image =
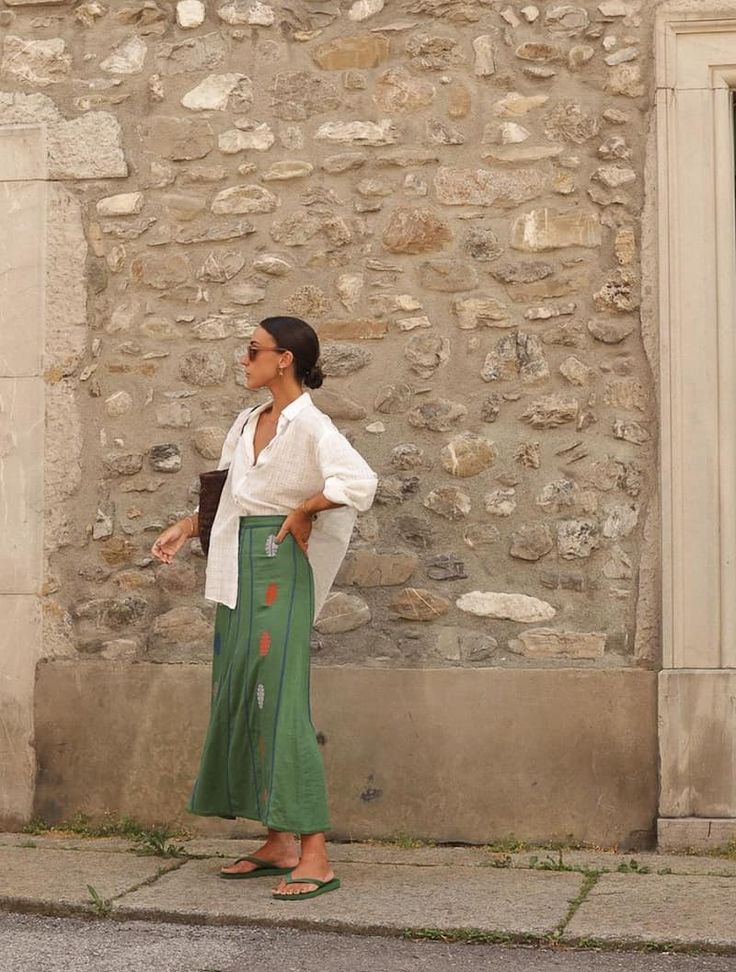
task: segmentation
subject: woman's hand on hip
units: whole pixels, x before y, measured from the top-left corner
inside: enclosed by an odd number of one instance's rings
[[[178,552],[185,543],[192,535],[188,527],[191,521],[185,518],[163,531],[156,540],[151,549],[153,556],[164,563],[171,563]]]
[[[308,552],[308,542],[312,531],[313,523],[312,517],[303,510],[297,509],[289,513],[284,521],[280,530],[276,536],[276,542],[281,543],[287,534],[291,534],[297,544],[302,550],[306,556]]]

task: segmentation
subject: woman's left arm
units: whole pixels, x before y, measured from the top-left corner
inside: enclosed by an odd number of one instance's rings
[[[276,538],[278,543],[290,532],[306,554],[313,521],[318,513],[343,506],[350,506],[362,512],[370,508],[377,488],[377,476],[361,456],[338,430],[334,429],[323,435],[317,446],[317,458],[324,481],[323,490],[304,500],[286,519]]]

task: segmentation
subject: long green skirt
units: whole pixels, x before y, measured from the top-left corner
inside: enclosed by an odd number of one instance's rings
[[[323,765],[310,712],[310,637],[314,606],[313,574],[309,561],[289,533],[280,545],[274,540],[284,520],[284,516],[247,516],[240,520],[238,600],[234,609],[218,604],[215,626],[211,714],[198,775],[187,809],[196,815],[256,819],[271,829],[309,834],[330,828]]]

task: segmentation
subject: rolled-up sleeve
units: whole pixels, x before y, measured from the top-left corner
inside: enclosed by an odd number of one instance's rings
[[[368,510],[373,502],[377,486],[377,476],[360,454],[338,430],[331,430],[321,437],[317,446],[318,461],[324,480],[323,493],[333,503],[352,507],[361,512]]]

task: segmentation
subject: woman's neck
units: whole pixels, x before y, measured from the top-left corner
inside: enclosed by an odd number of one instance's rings
[[[304,390],[297,381],[289,382],[284,381],[275,383],[275,387],[268,387],[273,399],[270,408],[270,410],[273,416],[278,417],[285,408],[302,395]]]

